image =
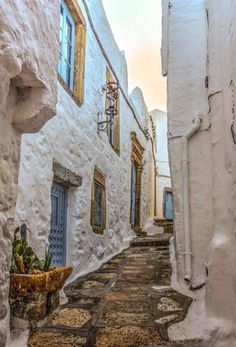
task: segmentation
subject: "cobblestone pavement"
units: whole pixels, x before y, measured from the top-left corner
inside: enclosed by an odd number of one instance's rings
[[[166,346],[173,347],[189,346],[194,347],[201,347],[200,342],[192,341],[181,343],[168,342],[167,330],[169,325],[182,321],[185,317],[192,300],[171,289],[170,285],[171,269],[169,258],[169,235],[164,234],[154,238],[149,237],[136,239],[128,250],[115,257],[105,264],[98,270],[80,278],[64,289],[69,300],[68,304],[62,306],[54,313],[43,327],[35,329],[32,333],[28,343],[29,347],[142,347],[162,347]]]

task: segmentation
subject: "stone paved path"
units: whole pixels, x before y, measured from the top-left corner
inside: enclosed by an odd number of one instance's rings
[[[136,239],[130,248],[103,265],[99,270],[80,278],[66,288],[65,291],[69,299],[69,303],[59,308],[50,318],[44,326],[33,331],[28,343],[29,347],[142,347],[187,346],[196,347],[202,346],[197,342],[191,341],[184,343],[169,343],[167,331],[168,326],[184,319],[192,300],[171,289],[170,284],[171,269],[169,259],[169,235],[164,234],[158,237]]]

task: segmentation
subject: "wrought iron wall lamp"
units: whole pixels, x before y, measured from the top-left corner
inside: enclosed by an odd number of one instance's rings
[[[107,131],[108,127],[113,128],[114,118],[118,113],[118,109],[119,91],[119,84],[116,82],[107,82],[106,87],[104,88],[106,91],[106,108],[105,112],[107,116],[107,120],[99,122],[98,123],[98,131]]]

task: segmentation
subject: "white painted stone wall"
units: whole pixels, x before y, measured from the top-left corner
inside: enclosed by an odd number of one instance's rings
[[[195,300],[185,322],[169,329],[172,338],[197,337],[204,338],[204,346],[225,347],[235,347],[236,305],[234,300],[236,279],[235,260],[235,198],[235,181],[236,177],[235,158],[236,147],[233,141],[231,131],[232,121],[235,117],[235,92],[234,87],[236,75],[235,53],[236,47],[235,39],[236,31],[235,23],[236,7],[235,1],[195,1],[176,0],[163,2],[163,73],[168,75],[168,100],[170,155],[175,204],[176,255],[172,256],[172,263],[175,269],[173,284],[176,288],[190,295],[187,284],[184,284],[184,243],[183,184],[189,184],[190,204],[190,225],[192,256],[192,285],[207,284],[192,295]],[[182,182],[182,135],[191,127],[193,119],[198,113],[202,119],[200,131],[189,142],[189,182]]]
[[[135,235],[130,226],[131,148],[131,132],[135,131],[140,142],[145,149],[144,156],[144,169],[142,177],[142,192],[141,223],[143,227],[150,214],[149,208],[153,193],[150,188],[152,183],[153,159],[151,148],[151,141],[146,138],[142,129],[142,123],[146,121],[141,113],[140,127],[135,119],[132,111],[122,93],[120,99],[120,155],[118,155],[109,144],[107,134],[97,132],[98,113],[100,121],[105,119],[105,93],[102,89],[106,82],[106,69],[108,64],[91,28],[82,0],[78,1],[87,23],[87,35],[85,67],[85,88],[84,103],[80,108],[58,82],[58,99],[56,116],[48,122],[38,134],[23,136],[22,149],[22,156],[19,179],[19,187],[16,216],[19,223],[25,221],[31,228],[30,243],[39,255],[43,255],[45,247],[48,243],[48,237],[50,229],[51,200],[50,194],[53,178],[52,164],[54,160],[82,177],[82,186],[77,188],[69,188],[69,200],[67,222],[67,264],[73,266],[75,277],[98,266],[109,257],[122,250]],[[128,98],[127,73],[127,67],[124,55],[117,46],[108,23],[100,0],[89,0],[87,2],[94,26],[104,49],[117,76],[127,98]],[[105,175],[106,185],[107,226],[103,236],[96,235],[92,230],[90,223],[91,190],[95,165]],[[140,99],[131,98],[138,110],[146,108],[140,91]],[[137,119],[140,117],[136,112]]]
[[[55,39],[58,35],[58,23],[53,19],[58,16],[59,9],[58,2],[54,0],[48,5],[46,0],[33,0],[29,2],[19,0],[4,2],[0,2],[0,24],[1,28],[0,37],[1,46],[0,63],[0,178],[0,250],[1,257],[0,266],[0,347],[5,346],[9,331],[9,310],[8,303],[9,281],[9,273],[11,257],[11,243],[13,236],[13,221],[17,196],[18,174],[20,155],[21,132],[34,132],[39,130],[47,120],[55,114],[55,109],[57,93],[57,86],[56,82],[57,70],[55,62],[58,58],[58,44]]]
[[[164,218],[164,208],[163,204],[164,200],[164,192],[165,188],[171,188],[171,177],[169,163],[168,147],[167,126],[167,113],[163,111],[159,110],[152,110],[150,114],[154,122],[156,130],[156,156],[157,168],[156,187],[157,185],[156,194],[156,216],[159,218]]]
[[[149,129],[150,122],[148,110],[146,105],[142,91],[139,87],[136,87],[132,92],[130,96],[130,98],[136,110],[137,116],[140,123],[144,129],[146,129],[151,130]],[[150,133],[151,135],[151,131],[150,130]]]

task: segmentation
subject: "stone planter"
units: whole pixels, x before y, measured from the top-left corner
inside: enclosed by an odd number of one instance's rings
[[[10,279],[10,298],[9,300],[11,308],[11,314],[15,317],[27,320],[37,321],[44,318],[56,308],[59,304],[59,291],[63,286],[66,280],[70,275],[72,271],[72,267],[55,267],[50,271],[37,274],[11,274]]]

